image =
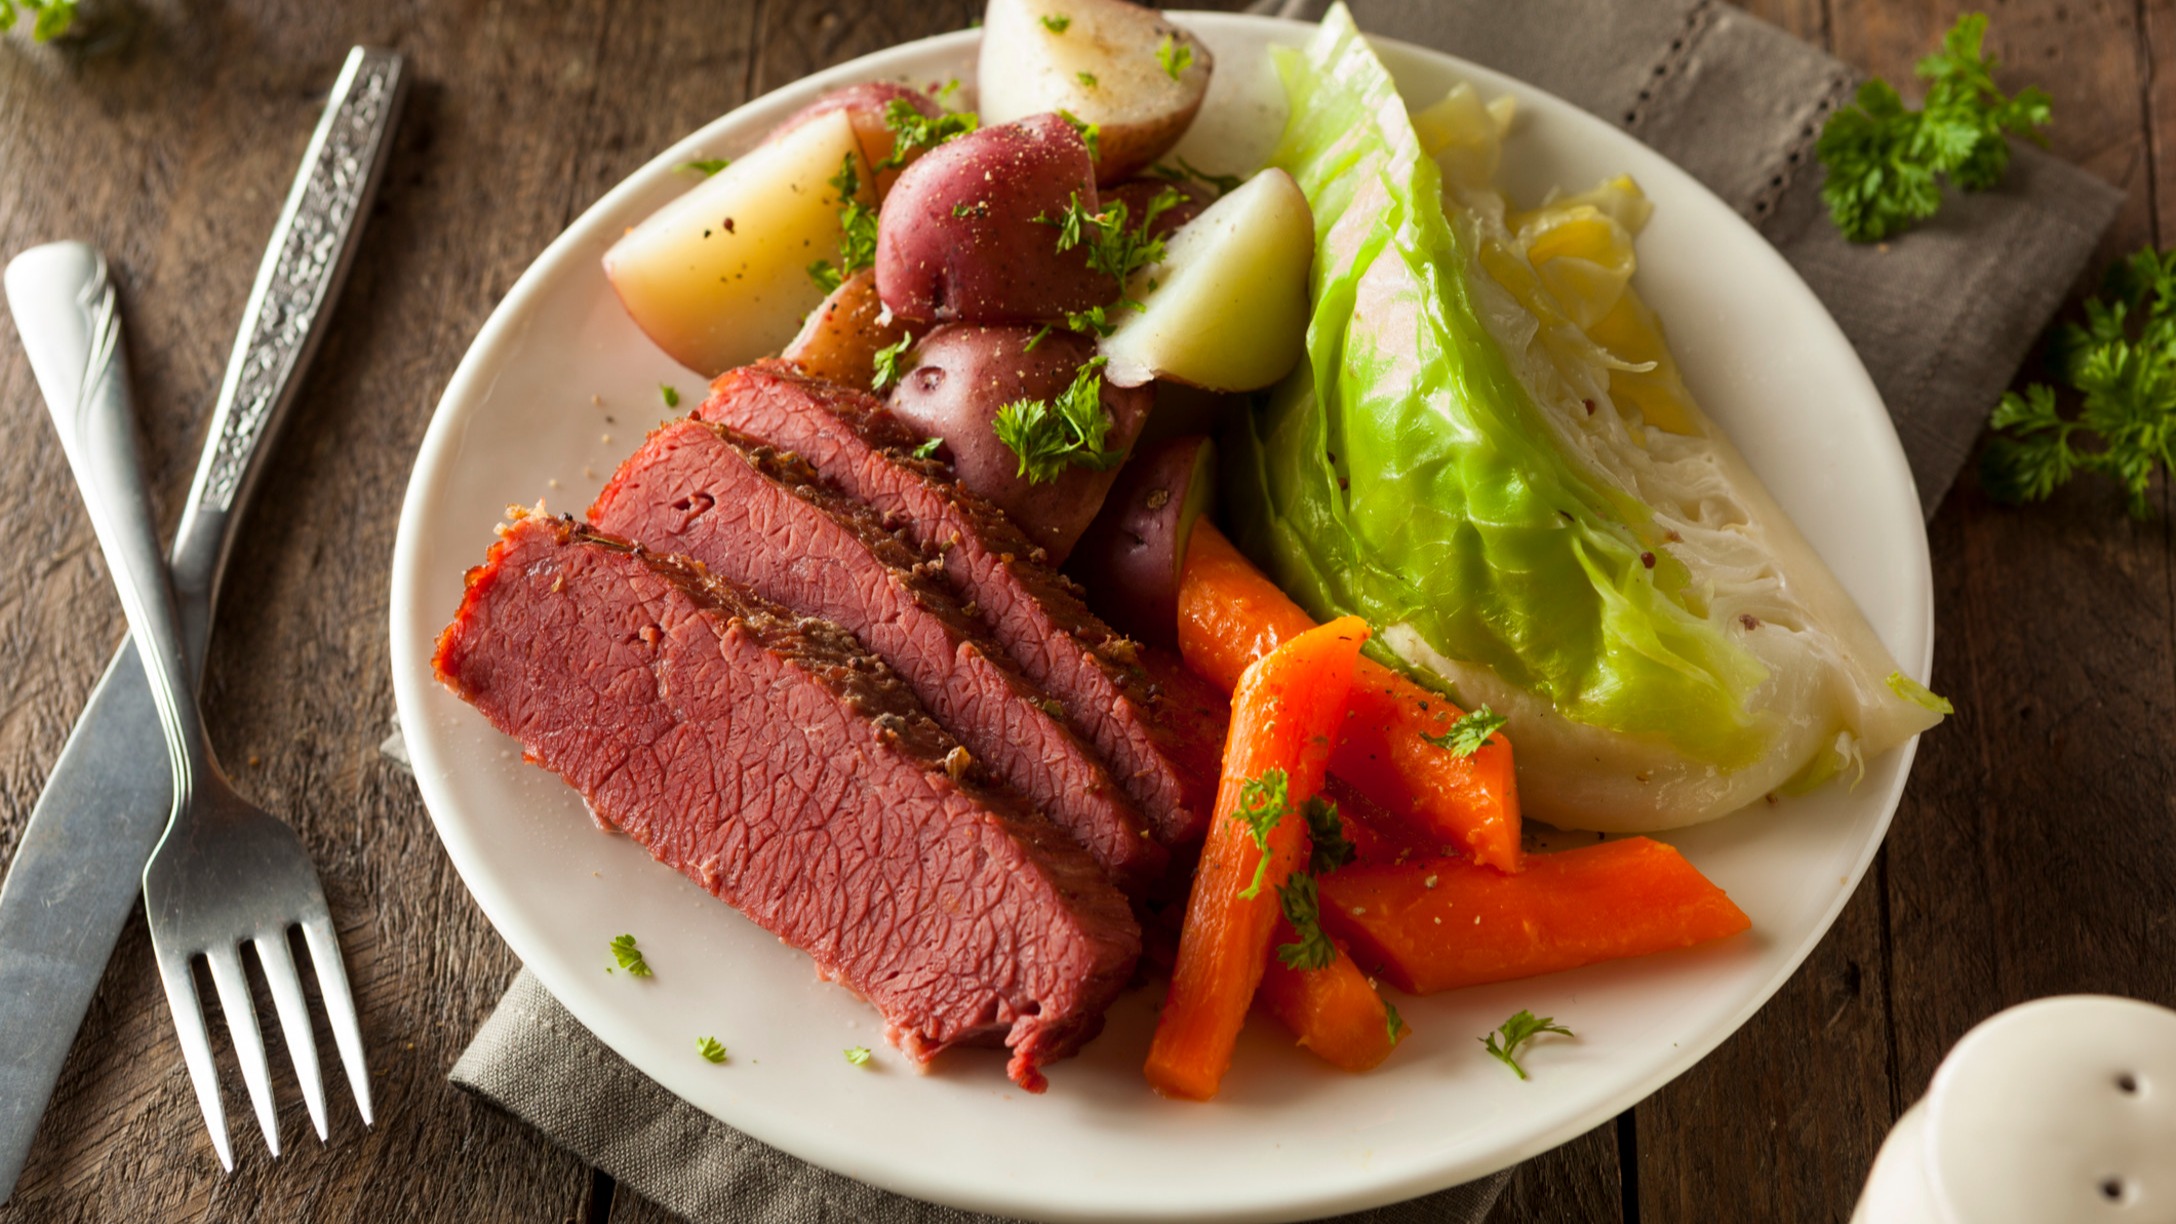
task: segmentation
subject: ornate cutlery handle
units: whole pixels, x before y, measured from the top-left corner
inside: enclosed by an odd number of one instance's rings
[[[26,350],[116,584],[168,740],[178,811],[194,784],[209,772],[210,760],[193,694],[194,687],[154,516],[137,455],[134,418],[115,295],[103,257],[86,243],[60,242],[31,249],[9,263],[5,276],[6,294]]]
[[[326,318],[350,269],[365,212],[384,168],[405,85],[402,56],[389,50],[357,47],[350,52],[292,186],[259,269],[225,375],[202,456],[178,530],[172,557],[173,580],[193,675],[199,675],[209,636],[212,606],[233,539],[233,529],[263,468],[265,452],[297,399],[300,377],[324,336]]]

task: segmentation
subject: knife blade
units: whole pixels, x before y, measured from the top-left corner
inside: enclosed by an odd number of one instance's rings
[[[49,775],[0,888],[0,1193],[2,1204],[12,1193],[71,1044],[140,889],[141,873],[168,819],[171,781],[157,714],[135,650],[124,640],[97,686]],[[347,57],[278,219],[252,290],[169,560],[191,669],[201,679],[218,585],[248,496],[264,468],[270,442],[289,413],[353,258],[360,230],[381,179],[407,81],[400,54],[357,46]]]

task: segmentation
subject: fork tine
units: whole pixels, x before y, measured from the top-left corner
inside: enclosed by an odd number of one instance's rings
[[[285,927],[258,935],[253,942],[273,998],[281,1030],[317,1136],[324,1143],[328,1133],[322,1077],[307,1004],[294,963]]]
[[[337,940],[329,915],[321,901],[314,912],[300,921],[318,978],[325,1010],[362,1118],[366,1126],[373,1125],[373,1112],[358,1017]]]
[[[231,1172],[234,1167],[212,1051],[190,967],[190,957],[155,945],[156,958],[181,1049],[208,1131],[223,1170]]]
[[[270,1082],[268,1058],[237,944],[206,949],[205,954],[226,1020],[226,1024],[260,1128],[273,1156],[280,1153],[279,1135]]]

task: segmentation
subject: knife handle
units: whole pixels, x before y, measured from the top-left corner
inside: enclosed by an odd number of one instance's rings
[[[214,605],[238,520],[265,466],[265,455],[298,396],[301,377],[322,340],[330,310],[351,268],[364,216],[383,172],[405,88],[403,57],[394,51],[356,46],[347,57],[276,224],[251,292],[172,551],[171,571],[191,675],[201,678]]]

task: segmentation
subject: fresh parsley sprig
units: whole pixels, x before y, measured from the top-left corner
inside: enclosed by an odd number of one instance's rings
[[[1821,194],[1835,224],[1853,242],[1878,241],[1937,212],[1944,178],[1965,191],[1985,190],[1999,181],[2009,164],[2008,134],[2041,140],[2038,130],[2052,120],[2049,95],[2032,86],[2006,97],[1992,79],[1997,62],[1982,53],[1987,16],[1976,12],[1962,16],[1944,36],[1941,51],[1917,62],[1915,73],[1929,82],[1921,110],[1908,109],[1894,87],[1876,78],[1861,86],[1854,105],[1839,109],[1825,124],[1814,150],[1827,171]]]
[[[2130,513],[2142,519],[2148,512],[2148,486],[2156,468],[2176,470],[2176,252],[2139,251],[2112,270],[2103,295],[2086,302],[2086,323],[2065,325],[2052,336],[2049,357],[2059,379],[2084,395],[2076,416],[2063,415],[2054,389],[2043,383],[2004,396],[1990,418],[1995,434],[1981,459],[1982,484],[1996,499],[2014,504],[2044,499],[2080,472],[2101,472],[2121,482],[2128,492]]]
[[[1570,1029],[1556,1024],[1553,1017],[1535,1017],[1531,1011],[1522,1009],[1507,1020],[1497,1031],[1477,1039],[1483,1043],[1488,1054],[1510,1067],[1523,1081],[1530,1077],[1517,1060],[1517,1053],[1520,1047],[1541,1034],[1557,1034],[1567,1036],[1575,1036]],[[1503,1040],[1499,1045],[1499,1034]]]
[[[1302,804],[1302,812],[1309,828],[1311,849],[1308,871],[1317,876],[1330,873],[1353,861],[1357,853],[1355,846],[1347,837],[1335,802],[1317,794]]]
[[[881,394],[897,384],[903,373],[900,368],[901,359],[914,342],[914,337],[909,333],[902,333],[901,338],[893,344],[876,350],[873,356],[872,390]]]
[[[0,34],[12,30],[18,18],[18,9],[31,16],[31,32],[33,40],[41,43],[62,36],[72,27],[77,15],[78,0],[0,0]]]
[[[836,268],[828,260],[819,260],[809,265],[808,274],[827,293],[838,288],[845,279],[873,266],[877,243],[878,213],[860,200],[860,176],[856,168],[857,154],[850,152],[843,156],[839,171],[827,181],[841,201],[840,263]]]
[[[1251,884],[1238,895],[1248,899],[1258,896],[1266,877],[1270,853],[1268,836],[1289,810],[1287,773],[1283,770],[1273,768],[1241,783],[1232,817],[1245,826],[1261,854]]]
[[[1053,401],[1045,399],[1022,399],[1001,406],[992,422],[994,435],[1018,457],[1017,474],[1033,485],[1055,480],[1071,465],[1103,472],[1124,461],[1125,452],[1105,447],[1112,422],[1101,402],[1101,369],[1107,360],[1099,355],[1082,364],[1069,387]]]
[[[945,112],[934,118],[926,115],[905,98],[895,98],[886,105],[883,118],[886,126],[895,135],[891,155],[874,167],[879,171],[903,166],[911,153],[932,148],[977,130],[980,118],[973,112]]]
[[[621,934],[610,941],[610,949],[619,967],[633,977],[652,977],[652,971],[637,944],[635,937],[630,934]]]
[[[1484,704],[1463,715],[1442,735],[1421,735],[1425,741],[1450,752],[1455,756],[1470,756],[1482,747],[1508,723],[1508,717],[1496,714]]]
[[[1299,970],[1317,970],[1329,967],[1336,959],[1337,951],[1321,924],[1318,884],[1314,875],[1304,871],[1295,873],[1277,888],[1282,913],[1298,936],[1297,941],[1278,945],[1275,951],[1279,961],[1288,968]]]

